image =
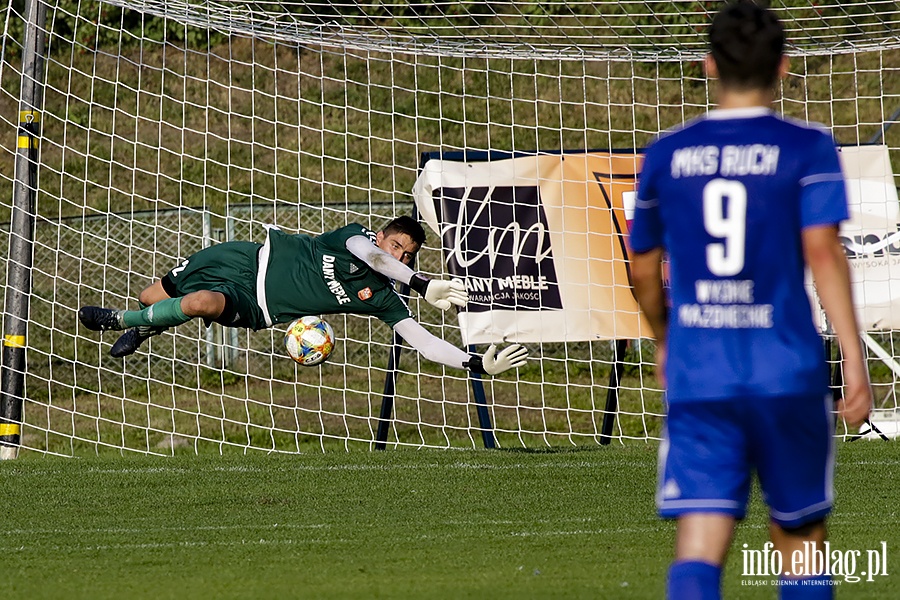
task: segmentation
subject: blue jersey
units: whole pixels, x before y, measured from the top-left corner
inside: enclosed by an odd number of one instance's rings
[[[848,217],[845,186],[833,140],[824,129],[781,118],[766,108],[715,110],[658,139],[648,148],[640,177],[630,245],[637,253],[663,248],[669,260],[670,298],[667,365],[668,401],[703,400],[827,393],[828,377],[822,342],[815,327],[804,283],[805,265],[800,234],[805,227],[836,224]]]

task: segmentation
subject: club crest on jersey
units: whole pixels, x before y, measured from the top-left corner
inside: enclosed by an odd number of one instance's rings
[[[365,301],[373,297],[373,293],[370,287],[366,287],[358,292],[357,294],[360,300]]]

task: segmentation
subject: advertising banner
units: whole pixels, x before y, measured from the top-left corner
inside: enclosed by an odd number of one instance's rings
[[[464,343],[581,341],[651,337],[649,326],[640,314],[631,287],[627,245],[629,223],[633,213],[635,187],[642,160],[641,153],[616,151],[533,155],[444,154],[426,155],[413,191],[419,213],[428,226],[439,235],[449,274],[465,281],[471,299],[467,307],[458,314]],[[861,327],[866,330],[900,329],[900,205],[886,146],[847,146],[839,149],[847,185],[851,219],[841,225],[841,238],[850,261],[854,296]]]
[[[892,329],[900,329],[900,231],[897,226],[900,208],[887,145],[849,146],[840,148],[842,168],[846,177],[851,218],[841,226],[841,237],[850,261],[854,298],[861,329],[869,331]]]
[[[440,236],[449,274],[465,281],[471,298],[467,307],[458,314],[464,343],[583,341],[605,339],[633,339],[651,334],[641,316],[631,289],[627,252],[628,220],[631,216],[636,178],[642,156],[633,152],[591,152],[574,154],[529,155],[480,160],[453,160],[444,155],[425,160],[413,192],[421,218]]]

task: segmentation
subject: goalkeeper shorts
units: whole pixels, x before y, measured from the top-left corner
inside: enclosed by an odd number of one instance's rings
[[[830,394],[822,395],[761,398],[736,398],[717,401],[680,401],[671,403],[659,452],[659,478],[657,492],[657,505],[662,518],[675,518],[688,513],[721,513],[741,519],[746,515],[753,470],[757,473],[764,500],[769,507],[771,520],[786,528],[793,528],[822,519],[830,512],[833,500],[834,434],[833,402]]]
[[[232,241],[211,246],[192,255],[167,273],[161,280],[163,288],[170,297],[182,297],[195,291],[212,291],[222,293],[226,299],[226,308],[222,315],[214,321],[226,326],[248,328],[257,330],[266,328],[264,316],[257,302],[256,289],[257,257],[261,244],[242,241]]]

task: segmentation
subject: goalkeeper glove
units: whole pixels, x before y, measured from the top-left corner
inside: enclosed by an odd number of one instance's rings
[[[442,310],[448,310],[452,305],[465,306],[468,300],[468,296],[463,282],[459,280],[432,280],[420,273],[415,273],[412,277],[409,284],[410,288],[423,296],[428,303]]]
[[[472,357],[462,365],[472,372],[482,374],[497,375],[511,369],[520,367],[526,365],[528,352],[526,348],[518,344],[511,345],[501,351],[497,355],[497,346],[492,344],[485,353],[483,357],[473,355]]]

